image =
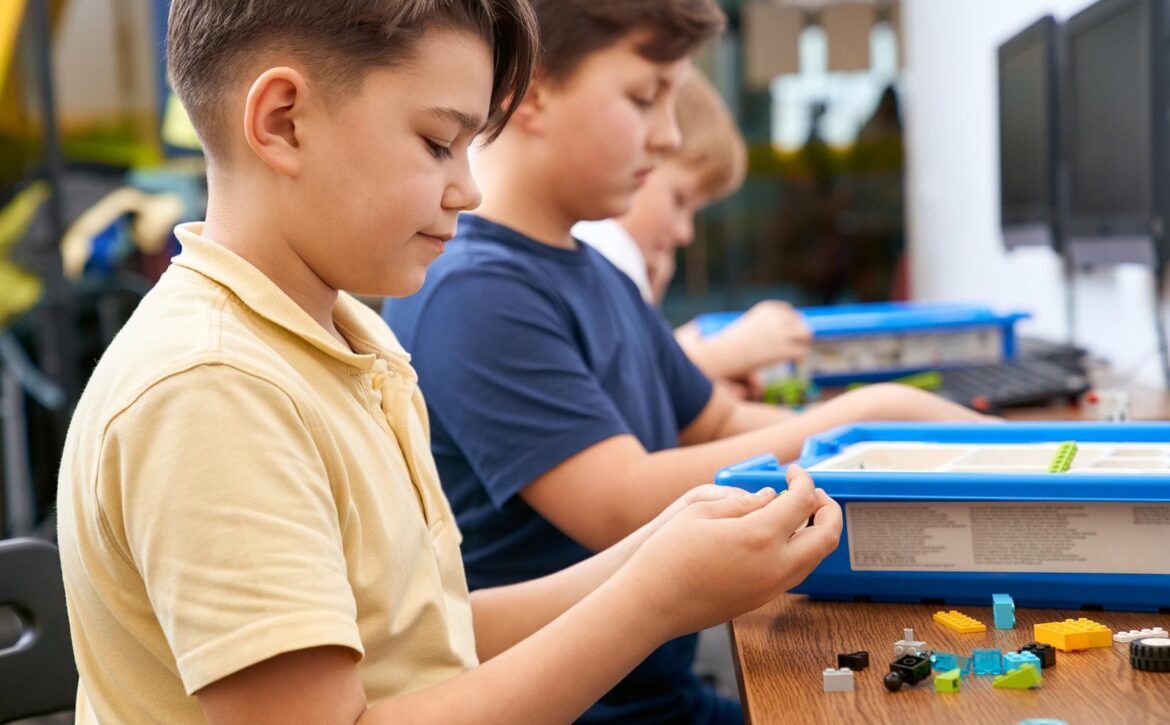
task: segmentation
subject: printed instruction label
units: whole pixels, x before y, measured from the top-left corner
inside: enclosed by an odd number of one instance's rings
[[[851,567],[858,571],[1048,572],[1064,573],[1170,574],[1170,504],[1145,503],[1009,502],[892,502],[888,503],[847,503],[845,513]]]

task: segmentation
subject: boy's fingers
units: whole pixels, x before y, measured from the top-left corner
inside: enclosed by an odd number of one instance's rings
[[[795,533],[788,541],[788,552],[796,557],[811,556],[818,561],[836,549],[839,541],[843,523],[842,511],[839,504],[826,496],[823,491],[818,490],[818,499],[823,497],[824,503],[819,506],[814,517],[814,524]]]
[[[783,540],[803,525],[816,510],[815,505],[816,498],[810,481],[807,487],[801,484],[799,479],[794,479],[795,486],[791,485],[785,495],[779,496],[768,505],[748,514],[744,518],[753,521],[753,525],[759,526],[765,531]]]
[[[843,523],[843,514],[840,505],[822,489],[816,489],[818,507],[814,519],[814,526],[824,526],[839,536]]]
[[[813,500],[813,492],[815,487],[811,477],[802,468],[794,464],[789,466],[786,472],[787,489],[790,494],[801,498],[808,501],[810,506]]]
[[[685,494],[684,498],[688,504],[694,504],[699,502],[746,496],[751,493],[735,486],[728,486],[712,484],[705,484],[692,489]]]
[[[816,502],[816,506],[818,510],[822,507],[830,503],[836,503],[823,489],[817,488],[815,490]]]
[[[828,554],[835,550],[838,539],[814,526],[800,532],[789,540],[784,551],[784,561],[789,572],[787,587],[791,588],[808,576]]]
[[[777,497],[776,491],[768,487],[754,494],[728,497],[724,498],[697,502],[688,507],[687,512],[702,518],[713,519],[742,517],[761,508]]]

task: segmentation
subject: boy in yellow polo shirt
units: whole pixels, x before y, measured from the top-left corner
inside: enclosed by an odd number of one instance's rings
[[[481,130],[491,139],[525,93],[536,45],[531,8],[519,0],[173,0],[168,39],[169,72],[209,155],[208,221],[177,230],[184,249],[102,358],[75,412],[60,473],[59,537],[79,680],[78,723],[552,722],[573,720],[662,642],[759,606],[801,579],[837,544],[841,511],[795,469],[785,497],[709,487],[692,490],[648,524],[599,555],[539,580],[468,593],[459,555],[460,535],[436,477],[423,402],[408,357],[379,318],[339,289],[376,296],[414,292],[454,228],[456,214],[480,202],[466,162],[468,146]],[[796,531],[811,514],[816,525]]]

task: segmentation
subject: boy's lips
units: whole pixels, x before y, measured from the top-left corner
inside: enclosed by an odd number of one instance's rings
[[[435,233],[419,232],[419,235],[427,238],[441,244],[444,244],[452,239],[454,235],[449,233]]]

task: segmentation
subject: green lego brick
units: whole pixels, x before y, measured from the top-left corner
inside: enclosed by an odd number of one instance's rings
[[[936,371],[929,371],[899,378],[893,381],[894,382],[927,391],[932,392],[939,390],[942,386],[943,378],[942,374]]]
[[[1009,689],[1030,689],[1040,684],[1041,680],[1039,672],[1034,665],[1029,663],[996,677],[993,682],[993,687]]]
[[[957,693],[960,689],[960,669],[952,669],[952,670],[936,675],[934,679],[934,684],[936,692],[943,693]]]
[[[1069,441],[1061,444],[1057,452],[1054,456],[1048,468],[1048,473],[1063,473],[1069,470],[1077,453],[1077,444],[1073,441]]]
[[[765,386],[763,397],[765,402],[772,404],[781,404],[792,407],[800,405],[808,394],[810,385],[807,381],[793,377],[774,381]]]

